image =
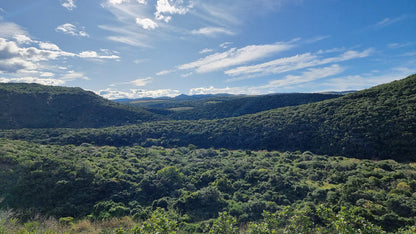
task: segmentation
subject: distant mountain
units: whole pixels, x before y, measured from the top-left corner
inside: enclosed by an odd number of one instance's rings
[[[212,147],[219,148],[254,150],[305,151],[310,151],[314,153],[376,159],[394,159],[400,161],[416,161],[416,74],[404,79],[332,99],[296,106],[290,106],[238,117],[210,120],[157,121],[134,125],[97,129],[66,130],[58,129],[31,131],[6,131],[0,132],[0,136],[16,139],[34,140],[45,143],[72,144],[92,143],[100,145],[141,145],[145,146],[158,145],[169,147],[194,145],[206,148]]]
[[[310,103],[321,101],[338,97],[341,95],[329,94],[305,93],[290,93],[288,94],[276,94],[252,96],[235,96],[231,98],[220,100],[210,100],[192,108],[175,111],[169,115],[170,118],[178,120],[216,119],[232,117],[235,117],[247,114],[252,114],[264,111],[283,107],[300,105]]]
[[[124,103],[143,108],[151,112],[167,116],[171,119],[180,120],[214,119],[218,119],[238,116],[255,113],[287,106],[293,106],[315,102],[333,98],[340,97],[341,94],[298,93],[290,93],[288,94],[254,95],[232,95],[228,94],[206,95],[198,95],[192,96],[182,95],[172,98],[139,99],[128,101],[123,100]]]
[[[53,128],[60,127],[71,128],[100,127],[118,125],[153,120],[160,120],[161,118],[153,113],[124,105],[107,100],[91,92],[76,88],[49,86],[45,86],[37,84],[4,83],[0,85],[0,128],[4,129],[23,128]]]
[[[94,143],[101,145],[132,145],[137,144],[146,146],[155,145],[168,146],[186,146],[190,144],[205,148],[254,149],[261,149],[285,151],[310,151],[321,154],[338,155],[363,158],[384,159],[393,159],[401,161],[416,161],[416,74],[404,79],[346,95],[338,98],[297,106],[279,108],[254,114],[231,118],[211,120],[159,121],[127,126],[97,129],[63,131],[59,130],[43,130],[36,132],[4,132],[0,135],[17,139],[36,140],[40,142],[66,144]]]

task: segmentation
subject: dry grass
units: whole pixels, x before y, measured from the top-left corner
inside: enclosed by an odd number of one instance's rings
[[[7,211],[0,211],[0,234],[9,234],[20,233],[24,234],[29,233],[44,234],[42,233],[55,234],[79,234],[86,233],[90,234],[113,233],[115,229],[122,228],[125,230],[131,229],[135,224],[131,217],[116,218],[100,221],[91,221],[87,219],[77,220],[69,224],[63,224],[54,218],[46,218],[37,216],[26,222],[22,222],[16,218],[16,215],[13,211],[9,210]]]

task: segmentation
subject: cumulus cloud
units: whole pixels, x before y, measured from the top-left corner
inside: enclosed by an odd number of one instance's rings
[[[0,76],[0,83],[36,83],[44,85],[49,85],[56,86],[63,85],[67,82],[66,81],[57,79],[47,78],[28,77],[14,78],[1,78]]]
[[[152,20],[148,18],[136,18],[136,23],[142,27],[144,29],[154,29],[158,27],[158,24]]]
[[[0,37],[7,38],[12,38],[18,35],[22,35],[27,37],[28,35],[29,34],[18,25],[14,23],[10,22],[0,22]]]
[[[218,27],[205,27],[197,30],[192,30],[191,33],[196,35],[213,36],[220,34],[233,35],[235,34],[231,31],[224,28]]]
[[[58,32],[62,32],[62,33],[74,36],[83,37],[89,37],[89,36],[85,31],[84,29],[78,29],[77,26],[74,25],[69,23],[64,23],[66,24],[59,25],[55,30]]]
[[[75,0],[63,0],[65,1],[60,1],[62,2],[62,6],[66,8],[66,9],[71,11],[76,8]]]
[[[105,55],[100,55],[94,51],[85,51],[78,54],[73,53],[61,50],[56,44],[38,41],[33,40],[26,36],[22,37],[15,37],[15,41],[4,38],[0,38],[0,72],[13,74],[14,73],[34,73],[32,72],[42,73],[44,68],[49,67],[48,63],[61,57],[67,58],[70,57],[89,58],[96,59],[118,59],[119,56],[106,53]]]
[[[202,73],[214,71],[254,61],[258,59],[264,58],[273,54],[290,49],[294,46],[289,43],[274,43],[276,44],[256,45],[252,45],[237,49],[238,48],[232,48],[225,52],[220,53],[216,53],[205,57],[193,62],[186,64],[180,65],[178,68],[181,70],[194,69],[198,73]]]
[[[179,14],[180,15],[184,15],[193,7],[191,2],[189,5],[185,6],[183,2],[185,1],[181,0],[177,0],[173,1],[165,0],[157,0],[156,8],[155,17],[158,20],[162,20],[166,22],[170,21],[172,17],[171,15]]]
[[[39,45],[40,48],[43,49],[48,50],[59,51],[60,49],[56,44],[44,42],[40,42]]]
[[[25,35],[20,34],[13,36],[13,37],[19,45],[20,44],[29,44],[33,42],[31,38]]]
[[[132,99],[148,97],[153,97],[153,98],[165,96],[166,97],[174,97],[180,95],[180,93],[178,90],[168,89],[149,90],[139,89],[131,89],[127,91],[121,91],[108,88],[108,89],[98,91],[98,94],[108,99],[118,99],[127,98]]]

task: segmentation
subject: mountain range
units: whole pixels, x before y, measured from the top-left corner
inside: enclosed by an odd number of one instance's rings
[[[102,145],[141,145],[145,146],[158,145],[169,147],[194,145],[201,147],[227,148],[232,149],[293,151],[298,150],[330,155],[340,155],[353,157],[377,159],[416,160],[416,83],[416,74],[404,79],[342,96],[317,102],[293,106],[288,106],[236,117],[207,120],[202,119],[194,120],[169,120],[159,121],[167,116],[152,114],[142,109],[147,115],[155,119],[141,118],[149,121],[138,124],[133,124],[114,127],[87,129],[45,129],[17,131],[2,131],[1,135],[8,136],[17,139],[30,139],[38,141],[59,144],[79,144],[87,142]],[[238,99],[230,99],[229,103]],[[126,107],[122,105],[124,112]]]

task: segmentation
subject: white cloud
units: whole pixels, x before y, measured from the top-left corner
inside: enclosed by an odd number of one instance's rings
[[[141,30],[138,29],[138,25],[136,21],[137,16],[151,16],[151,14],[146,14],[146,13],[141,5],[131,3],[128,0],[129,4],[114,4],[108,3],[101,5],[106,9],[120,22],[118,22],[112,25],[99,25],[98,28],[109,31],[114,34],[107,37],[107,39],[113,41],[125,44],[132,46],[141,47],[149,47],[148,42],[150,37],[146,34],[154,30],[149,30],[145,33]]]
[[[31,38],[25,35],[19,34],[20,35],[16,35],[12,38],[14,38],[18,44],[29,44],[33,42]]]
[[[377,29],[383,28],[399,22],[408,18],[410,18],[406,15],[403,15],[398,17],[392,18],[386,18],[376,23],[373,27]]]
[[[44,42],[40,42],[39,45],[40,49],[51,50],[56,51],[60,51],[60,49],[56,44]]]
[[[235,34],[231,31],[224,28],[218,27],[205,27],[197,30],[192,30],[191,33],[197,35],[214,36],[220,34],[233,35]]]
[[[66,9],[71,11],[76,8],[75,0],[65,0],[62,2],[62,6],[66,8]]]
[[[198,52],[201,54],[209,53],[213,52],[213,49],[206,48],[200,51]]]
[[[137,79],[126,83],[132,84],[136,86],[145,86],[152,81],[152,78],[151,77],[147,77],[145,78]]]
[[[322,91],[335,91],[356,90],[360,90],[382,84],[391,82],[395,80],[400,80],[407,76],[416,72],[416,70],[407,68],[402,70],[393,67],[392,72],[385,72],[381,75],[374,74],[362,75],[351,75],[343,77],[339,77],[327,80],[319,85],[316,89]]]
[[[216,88],[212,86],[208,87],[202,87],[194,88],[190,89],[188,95],[197,95],[216,94],[225,94],[223,93],[232,94],[248,94],[248,89],[243,87],[234,87]]]
[[[178,90],[166,89],[151,90],[135,89],[131,89],[128,91],[124,91],[114,90],[109,88],[107,89],[98,91],[98,94],[108,99],[118,99],[127,98],[132,99],[148,97],[153,97],[153,98],[165,96],[168,97],[174,97],[180,95],[180,93]]]
[[[28,33],[24,30],[18,25],[14,23],[8,22],[0,22],[0,37],[7,38],[12,38],[16,36],[21,35],[28,36]]]
[[[307,53],[290,57],[281,58],[267,62],[259,64],[247,66],[243,66],[235,68],[225,71],[225,74],[232,76],[239,76],[243,75],[258,76],[270,74],[276,74],[305,68],[334,63],[360,58],[368,57],[374,50],[370,48],[363,51],[362,52],[350,50],[343,53],[339,55],[334,57],[324,58],[320,58],[316,55],[309,53]]]
[[[117,55],[100,55],[95,51],[84,51],[79,54],[79,57],[83,58],[98,59],[118,59],[121,58]]]
[[[275,88],[279,87],[292,85],[297,84],[304,83],[332,76],[340,73],[344,71],[345,69],[336,64],[335,64],[328,67],[320,68],[311,68],[304,72],[300,75],[298,76],[292,75],[288,75],[283,79],[270,81],[268,85],[264,87],[267,88]]]
[[[0,82],[3,83],[36,83],[44,85],[50,85],[55,86],[64,85],[66,82],[63,80],[48,78],[27,77],[15,78],[1,78],[0,76]]]
[[[165,70],[161,71],[155,74],[158,76],[160,76],[168,74],[174,72],[174,70]]]
[[[277,90],[277,88],[287,88],[294,85],[298,85],[304,83],[336,75],[345,70],[337,64],[331,66],[322,68],[312,68],[304,72],[300,76],[289,75],[280,80],[274,80],[265,85],[248,87],[234,87],[216,88],[212,86],[208,87],[204,87],[194,88],[189,91],[189,95],[206,94],[219,94],[223,93],[236,94],[243,94],[256,95],[268,93],[275,93]]]
[[[42,72],[40,75],[40,77],[53,77],[54,75],[54,73],[48,72]]]
[[[209,72],[227,68],[232,66],[239,65],[257,60],[271,55],[279,52],[287,50],[293,47],[293,45],[289,43],[274,43],[276,44],[256,45],[252,45],[244,47],[239,49],[233,48],[225,52],[220,53],[216,53],[205,57],[193,62],[186,64],[180,65],[179,69],[183,70],[190,69],[195,69],[196,72],[201,73]]]
[[[158,24],[152,20],[148,18],[136,18],[136,23],[142,27],[144,29],[154,29],[158,27]]]
[[[59,79],[66,81],[64,82],[69,81],[70,81],[74,80],[79,79],[89,80],[89,78],[82,73],[80,72],[70,71],[66,74],[64,75]]]
[[[55,29],[58,32],[60,32],[74,36],[83,37],[89,37],[89,36],[85,31],[84,29],[78,29],[75,25],[68,23],[66,23],[59,26]]]
[[[108,0],[108,3],[115,5],[117,5],[125,3],[131,2],[131,0]],[[147,1],[145,0],[136,0],[137,3],[138,1],[138,3],[146,5],[147,3]]]
[[[231,42],[225,42],[219,45],[221,48],[227,49],[225,48],[227,48],[232,44],[234,43]]]
[[[183,2],[183,0],[175,0],[171,1],[167,0],[157,0],[156,11],[154,14],[156,19],[158,20],[162,20],[166,22],[170,21],[172,16],[170,15],[180,14],[178,15],[182,15],[186,14],[193,6],[191,1],[186,7]]]

